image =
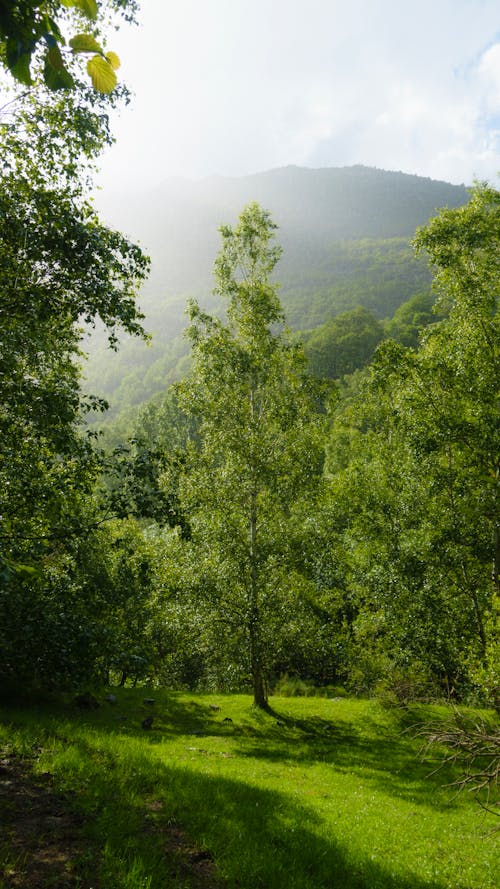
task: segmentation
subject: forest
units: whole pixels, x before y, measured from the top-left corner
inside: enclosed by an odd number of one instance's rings
[[[106,409],[103,401],[83,391],[80,379],[81,324],[101,319],[114,349],[119,325],[130,335],[145,336],[134,293],[147,272],[147,257],[120,234],[101,225],[84,195],[88,165],[108,136],[94,96],[53,93],[40,101],[30,94],[17,103],[14,122],[4,130],[2,340],[2,638],[0,670],[5,681],[72,687],[100,681],[145,681],[183,688],[244,689],[260,679],[259,701],[286,675],[316,685],[339,684],[357,693],[385,686],[492,702],[498,687],[498,312],[498,192],[476,185],[466,206],[441,212],[415,234],[414,249],[428,256],[434,276],[433,290],[416,294],[383,323],[366,308],[352,309],[300,335],[287,328],[273,275],[280,256],[274,221],[257,203],[246,206],[236,227],[223,227],[215,269],[217,296],[226,303],[222,317],[208,315],[194,300],[189,307],[190,364],[185,377],[139,409],[124,431],[102,437],[84,417]],[[61,144],[61,126],[72,138]]]
[[[328,316],[297,311],[291,328],[280,299],[280,233],[271,212],[255,200],[240,208],[238,222],[220,226],[214,264],[215,293],[188,301],[184,356],[174,381],[100,430],[108,405],[103,397],[87,391],[83,368],[87,329],[98,324],[112,353],[124,338],[148,341],[147,322],[138,307],[138,291],[148,275],[149,258],[138,245],[100,220],[91,198],[92,178],[102,149],[110,143],[109,110],[128,96],[123,85],[107,90],[81,79],[80,44],[65,68],[39,58],[37,44],[15,59],[3,12],[3,66],[17,78],[12,100],[2,108],[0,216],[0,681],[5,697],[63,695],[93,702],[106,689],[116,695],[194,695],[224,712],[225,695],[244,695],[266,719],[282,697],[361,702],[374,700],[404,713],[412,705],[467,707],[489,719],[438,731],[436,739],[467,755],[473,788],[491,791],[487,806],[494,812],[500,760],[500,429],[498,409],[500,369],[500,191],[477,182],[462,205],[443,209],[413,232],[411,247],[423,273],[382,311],[373,302],[369,286]],[[390,241],[349,248],[365,254],[370,271],[390,253],[403,270],[407,248],[389,234]],[[452,886],[433,877],[419,883],[358,876],[345,886]],[[329,877],[312,873],[288,885],[327,886]],[[45,82],[31,89],[29,64],[42,66]],[[61,4],[88,18],[90,12],[77,2]],[[157,885],[119,881],[116,874],[101,885]],[[292,730],[317,723],[304,713]],[[52,22],[52,48],[59,46],[58,25]],[[130,15],[135,3],[110,4]],[[115,56],[96,55],[114,71]],[[253,885],[283,886],[282,877]]]

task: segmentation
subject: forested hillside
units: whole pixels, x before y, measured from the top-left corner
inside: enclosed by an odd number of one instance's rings
[[[398,685],[399,678],[430,695],[448,693],[497,702],[498,488],[498,192],[478,186],[468,204],[441,212],[419,230],[415,244],[433,268],[439,315],[427,288],[413,293],[384,319],[380,303],[343,309],[299,334],[286,328],[278,276],[286,256],[273,215],[254,200],[241,212],[237,224],[220,227],[212,299],[188,302],[190,363],[175,386],[158,374],[158,397],[146,404],[106,454],[81,420],[105,407],[79,379],[79,322],[104,324],[112,346],[120,326],[139,343],[143,327],[133,299],[149,263],[137,246],[99,221],[86,194],[93,161],[109,137],[104,100],[76,92],[22,96],[13,124],[1,134],[9,168],[2,181],[2,337],[7,347],[2,354],[1,619],[0,673],[6,681],[60,687],[107,680],[160,682],[179,687],[253,688],[256,705],[266,706],[269,689],[289,672],[318,685],[340,682],[354,692]],[[399,291],[382,260],[384,249],[398,256],[397,269],[406,268],[397,241],[365,240],[375,229],[373,208],[355,241],[329,245],[339,276],[347,280],[353,264],[370,289],[380,279]],[[403,189],[398,213],[384,219],[385,235],[411,223]],[[420,180],[361,170],[368,183],[401,182],[416,189]],[[425,182],[424,191],[445,197],[448,188]],[[327,268],[317,266],[327,287]]]
[[[121,470],[110,482],[111,494],[129,516],[153,522],[147,540],[156,539],[170,568],[155,595],[167,635],[169,653],[155,668],[169,683],[211,682],[228,688],[254,673],[253,646],[257,644],[259,669],[275,677],[288,673],[321,684],[343,681],[358,692],[388,687],[403,695],[468,694],[473,688],[495,700],[498,693],[497,639],[498,603],[498,320],[495,245],[498,234],[498,192],[478,187],[469,205],[441,213],[417,234],[416,247],[430,256],[435,272],[436,308],[429,293],[414,295],[384,324],[363,307],[342,314],[305,336],[305,347],[281,330],[276,288],[270,281],[279,256],[271,244],[275,232],[269,216],[252,204],[242,214],[239,227],[222,229],[223,247],[216,264],[219,294],[229,301],[227,321],[207,314],[194,302],[190,306],[193,365],[183,382],[143,408],[117,451]],[[154,531],[155,523],[174,531]]]
[[[399,305],[429,286],[430,277],[425,260],[417,260],[408,243],[416,228],[427,221],[439,207],[456,207],[468,201],[466,188],[415,176],[359,167],[311,170],[289,167],[239,179],[216,177],[196,182],[168,180],[156,190],[138,197],[124,190],[120,197],[101,199],[105,216],[131,236],[138,238],[152,258],[151,276],[142,290],[141,303],[152,340],[149,346],[127,340],[112,360],[102,340],[91,345],[92,358],[85,371],[91,388],[110,399],[113,412],[142,402],[185,374],[187,345],[180,334],[186,323],[185,308],[188,297],[202,298],[205,306],[220,308],[213,294],[213,259],[217,251],[219,225],[233,222],[245,204],[255,199],[272,213],[284,251],[276,274],[288,323],[296,330],[310,330],[361,304],[373,312],[378,319],[390,318]]]

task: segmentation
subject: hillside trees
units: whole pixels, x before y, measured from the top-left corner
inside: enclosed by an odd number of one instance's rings
[[[102,147],[110,140],[105,99],[83,88],[75,92],[47,93],[40,89],[18,101],[14,117],[1,131],[2,178],[0,184],[0,378],[1,388],[0,429],[0,545],[2,654],[0,672],[5,676],[56,682],[90,669],[98,646],[89,640],[98,633],[105,603],[89,573],[92,545],[101,546],[95,531],[105,515],[92,496],[101,462],[90,437],[79,429],[82,413],[104,404],[80,392],[80,322],[104,321],[113,345],[120,327],[132,334],[142,334],[141,319],[135,304],[136,287],[146,274],[148,263],[140,249],[100,223],[87,196],[91,166]]]
[[[312,498],[320,476],[322,461],[318,391],[306,374],[302,352],[281,329],[283,318],[275,286],[268,281],[281,252],[273,243],[275,227],[267,212],[252,203],[242,213],[236,228],[221,227],[222,247],[215,266],[218,293],[227,300],[227,322],[204,314],[194,301],[189,308],[191,324],[187,332],[192,344],[193,372],[178,388],[180,406],[198,421],[199,444],[192,443],[181,479],[181,501],[189,511],[195,582],[217,622],[230,629],[234,642],[245,648],[256,706],[267,706],[266,680],[269,667],[273,623],[284,621],[291,575],[300,568],[298,506],[305,495]]]
[[[305,341],[305,350],[310,369],[316,376],[337,379],[367,365],[373,356],[376,347],[383,337],[383,326],[371,312],[361,306],[342,314],[311,332]]]
[[[441,319],[435,306],[435,295],[430,290],[417,293],[407,301],[398,307],[393,317],[384,321],[384,331],[385,337],[389,337],[406,346],[416,348],[418,344],[420,335],[425,327]]]
[[[442,212],[417,234],[416,247],[427,252],[433,265],[441,320],[427,327],[417,351],[387,341],[378,348],[367,385],[335,424],[329,459],[334,520],[342,526],[351,588],[358,590],[354,635],[383,649],[395,663],[424,663],[434,677],[451,687],[464,689],[474,681],[489,695],[498,695],[498,673],[493,665],[498,662],[498,456],[500,452],[498,405],[499,368],[498,253],[500,196],[495,190],[478,185],[466,207]]]

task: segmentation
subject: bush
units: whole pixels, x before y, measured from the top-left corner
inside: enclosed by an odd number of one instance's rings
[[[443,698],[443,693],[437,681],[431,676],[427,667],[419,661],[404,666],[392,664],[386,676],[378,682],[375,688],[375,695],[388,704],[405,704],[413,702],[427,703]]]
[[[328,698],[339,697],[346,697],[347,693],[343,688],[331,685],[320,686],[316,686],[312,680],[307,679],[303,679],[286,674],[277,680],[273,690],[273,694],[284,697],[324,697]]]

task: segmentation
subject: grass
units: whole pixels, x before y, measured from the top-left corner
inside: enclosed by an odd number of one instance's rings
[[[58,791],[69,793],[77,810],[84,815],[85,853],[76,865],[89,885],[103,889],[161,889],[166,886],[216,886],[215,870],[221,885],[251,889],[332,889],[496,889],[500,884],[498,834],[487,835],[499,820],[483,812],[468,795],[455,796],[443,785],[455,776],[450,769],[428,777],[441,758],[437,749],[423,761],[419,756],[420,744],[404,727],[423,720],[445,718],[446,708],[418,706],[405,711],[385,709],[376,701],[311,698],[272,698],[273,714],[252,710],[247,696],[190,695],[159,690],[117,689],[117,703],[84,714],[69,704],[11,705],[1,710],[0,746],[31,757],[36,750],[35,772],[51,774]],[[186,848],[192,860],[215,862],[209,872],[185,869]],[[145,732],[140,723],[149,712],[154,715],[153,728]],[[142,703],[148,693],[156,697],[153,706]],[[0,845],[0,873],[4,851]]]

